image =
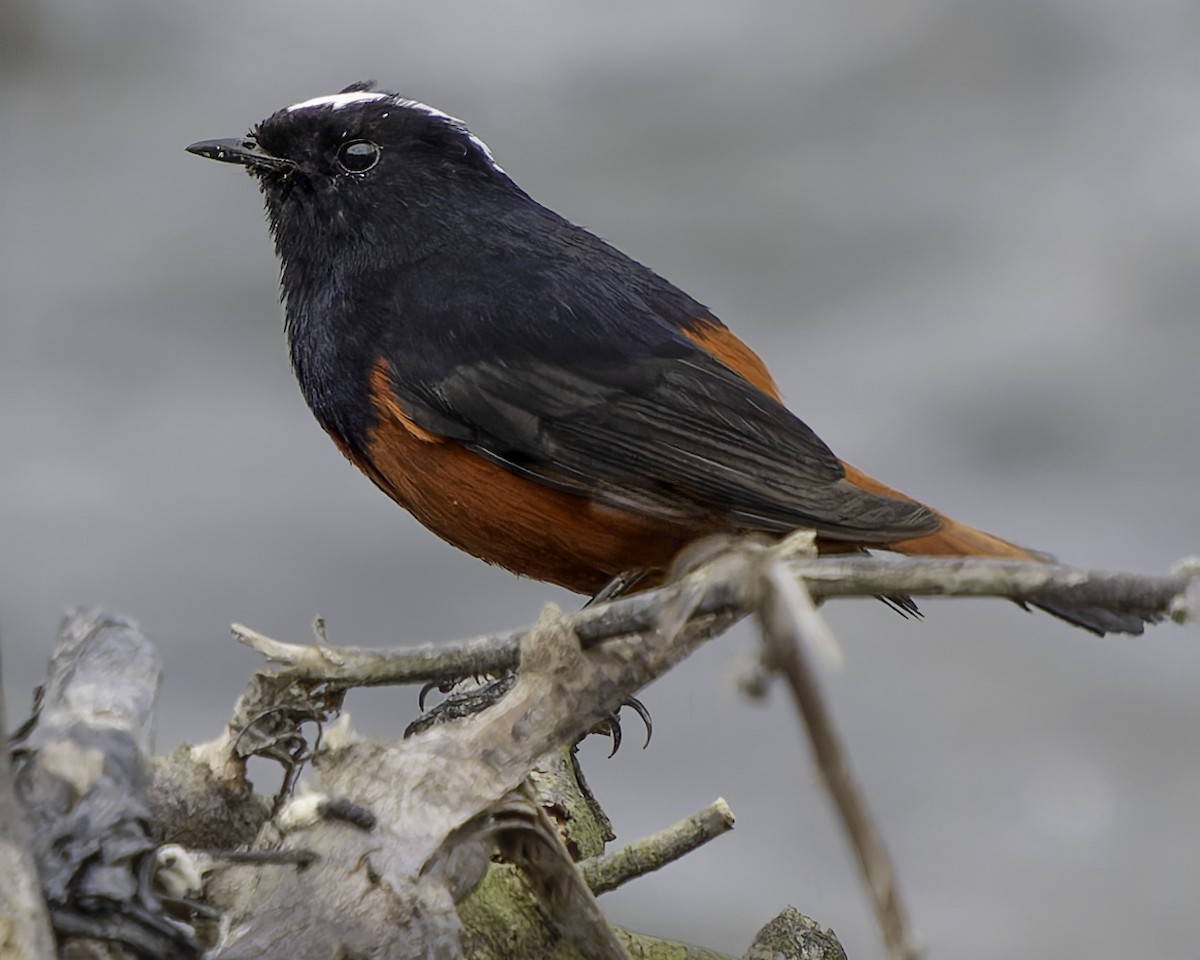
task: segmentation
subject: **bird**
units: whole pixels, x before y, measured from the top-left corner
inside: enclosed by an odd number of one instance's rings
[[[280,109],[239,138],[200,141],[185,148],[192,154],[242,166],[258,181],[278,258],[291,363],[308,406],[342,453],[384,492],[443,540],[491,564],[589,596],[619,582],[637,590],[662,580],[679,551],[705,536],[749,534],[781,537],[798,528],[813,530],[821,553],[882,551],[926,557],[972,557],[1049,562],[1050,557],[966,525],[874,479],[836,456],[811,428],[787,408],[765,363],[706,307],[649,268],[531,198],[464,122],[433,107],[364,82]],[[1094,607],[1044,602],[1041,609],[1093,633],[1142,633],[1142,619]]]

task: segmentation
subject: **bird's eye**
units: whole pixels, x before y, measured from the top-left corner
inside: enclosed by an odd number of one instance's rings
[[[379,162],[381,151],[380,145],[366,140],[356,140],[344,144],[339,147],[336,157],[337,164],[345,172],[359,174],[369,171]]]

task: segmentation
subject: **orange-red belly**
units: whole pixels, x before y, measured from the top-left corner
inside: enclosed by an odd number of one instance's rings
[[[701,536],[734,530],[712,514],[672,522],[617,509],[531,480],[472,453],[456,441],[438,437],[415,424],[399,406],[390,386],[387,362],[381,359],[369,375],[375,422],[368,432],[365,457],[338,445],[384,491],[438,536],[472,555],[520,574],[592,595],[616,575],[635,570],[664,570],[684,546]],[[1037,554],[940,515],[941,527],[932,534],[886,545],[903,553],[1041,558]],[[776,388],[761,359],[724,327],[702,321],[684,334],[768,395],[778,399]],[[910,499],[844,463],[848,482],[884,496]],[[861,550],[861,545],[843,542],[820,542],[822,553]]]
[[[544,485],[511,472],[467,450],[458,443],[435,436],[410,421],[391,394],[386,368],[380,365],[371,374],[371,391],[377,419],[368,436],[367,462],[351,457],[384,491],[434,533],[470,554],[521,574],[592,595],[617,574],[639,568],[664,568],[686,543],[708,531],[695,524],[674,524],[615,509]]]

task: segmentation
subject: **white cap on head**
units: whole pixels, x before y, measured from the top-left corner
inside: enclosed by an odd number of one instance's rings
[[[393,95],[376,91],[351,91],[318,97],[295,104],[286,108],[289,113],[301,110],[325,107],[335,110],[340,109],[352,103],[366,101],[374,101],[388,99]]]
[[[325,108],[337,111],[353,103],[380,101],[391,101],[399,107],[412,110],[442,120],[467,137],[497,171],[504,173],[486,143],[470,131],[464,122],[460,119],[419,101],[405,99],[387,92],[358,90],[317,97],[286,107],[286,112],[291,113],[303,110]]]

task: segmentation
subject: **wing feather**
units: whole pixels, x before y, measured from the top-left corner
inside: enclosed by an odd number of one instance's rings
[[[879,543],[921,535],[938,528],[937,516],[923,505],[870,493],[847,483],[843,466],[816,434],[786,408],[697,347],[690,354],[553,363],[529,357],[459,366],[439,381],[410,387],[396,383],[397,394],[407,413],[422,428],[460,441],[484,457],[539,482],[617,507],[667,519],[699,515],[721,518],[730,526],[776,533],[807,526],[830,538]]]

